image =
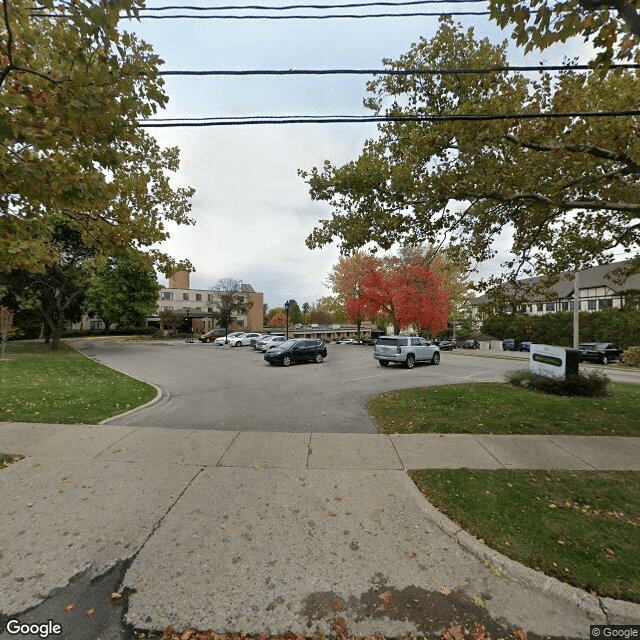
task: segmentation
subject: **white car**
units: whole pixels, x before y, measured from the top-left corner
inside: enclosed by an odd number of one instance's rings
[[[214,345],[221,346],[231,341],[236,338],[239,338],[244,335],[244,332],[232,332],[226,336],[222,336],[218,338],[214,341]]]
[[[243,335],[228,339],[229,344],[233,347],[233,346],[238,347],[250,345],[253,339],[254,340],[261,336],[261,334],[254,332],[250,333],[244,333]]]
[[[279,345],[287,340],[286,336],[277,335],[273,336],[268,336],[264,339],[260,340],[256,343],[256,348],[264,352],[268,351],[271,348]]]
[[[258,349],[257,343],[262,340],[265,340],[273,336],[269,334],[259,334],[257,338],[252,338],[251,342],[251,346],[255,349]]]

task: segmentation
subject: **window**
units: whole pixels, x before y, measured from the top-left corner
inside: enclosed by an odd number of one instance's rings
[[[587,303],[587,308],[589,311],[593,311],[596,310],[596,300],[588,300]]]
[[[207,299],[208,302],[213,302],[214,298],[214,295],[212,294],[208,294]]]
[[[562,311],[568,311],[569,305],[569,303],[567,302],[563,302],[562,301],[561,306]]]
[[[183,300],[189,300],[189,293],[187,292],[185,292],[181,295],[183,295]]]
[[[104,327],[102,327],[102,322],[99,320],[91,320],[90,325],[90,329],[93,330],[100,330]]]
[[[609,298],[607,299],[600,299],[598,302],[598,307],[599,309],[603,309],[612,308],[613,306],[613,299]]]
[[[163,291],[161,294],[161,299],[164,300],[172,300],[173,298],[173,292]]]
[[[213,312],[213,308],[212,307],[208,307],[208,313],[212,313]]]
[[[537,312],[542,312],[543,310],[543,304],[539,304],[541,303],[537,304]]]
[[[237,320],[236,324],[238,328],[239,327],[244,327],[244,321],[242,320]]]
[[[555,303],[553,302],[550,302],[546,303],[546,311],[549,312],[554,312],[555,310]]]
[[[202,299],[202,294],[197,293],[195,296],[196,297],[196,301],[201,301]]]

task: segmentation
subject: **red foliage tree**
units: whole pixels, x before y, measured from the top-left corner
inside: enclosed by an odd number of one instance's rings
[[[439,277],[428,268],[416,263],[397,265],[391,270],[380,269],[365,276],[362,281],[363,287],[358,303],[358,309],[368,317],[379,315],[385,315],[393,325],[396,335],[402,329],[415,324],[419,330],[438,334],[446,325],[451,303]],[[354,312],[356,307],[354,302]]]

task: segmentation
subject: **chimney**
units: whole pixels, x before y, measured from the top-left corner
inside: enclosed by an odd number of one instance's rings
[[[185,271],[179,271],[172,275],[169,279],[169,283],[168,288],[173,289],[190,289],[190,283],[189,281],[190,277],[189,272]]]

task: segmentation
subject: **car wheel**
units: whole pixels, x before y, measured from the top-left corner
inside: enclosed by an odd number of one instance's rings
[[[291,364],[291,360],[290,356],[284,356],[283,361],[282,359],[283,366],[287,367],[288,366]]]
[[[407,368],[412,369],[415,365],[415,356],[412,354],[408,354],[406,360],[405,364]]]
[[[440,353],[436,352],[433,355],[432,360],[432,364],[437,365],[440,363]]]
[[[389,361],[383,360],[379,360],[379,362],[380,366],[387,367],[389,365]]]
[[[316,353],[314,359],[317,364],[322,363],[323,359],[323,355],[320,353]]]
[[[237,347],[241,347],[242,346],[242,342],[241,341],[237,341],[239,342],[236,342],[235,346]]]
[[[608,357],[606,356],[602,356],[602,363],[603,365],[607,365],[608,363]]]

